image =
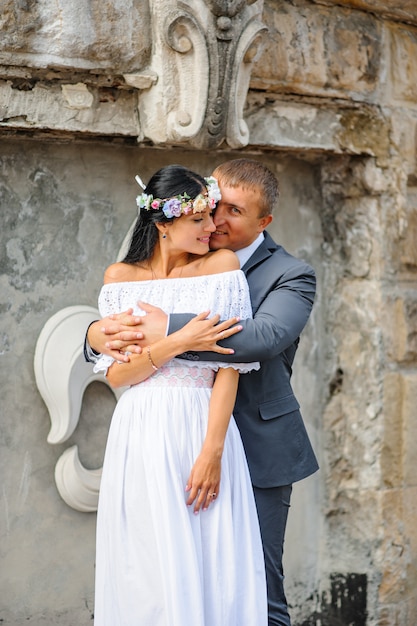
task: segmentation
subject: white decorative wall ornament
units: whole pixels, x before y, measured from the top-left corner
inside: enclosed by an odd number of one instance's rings
[[[87,470],[82,464],[78,455],[78,447],[75,445],[66,450],[59,458],[56,464],[55,471],[55,479],[58,490],[64,501],[71,507],[81,512],[94,512],[97,510],[102,468],[94,470]]]
[[[94,381],[107,382],[102,374],[94,374],[92,364],[85,362],[83,351],[84,335],[89,324],[100,317],[97,309],[87,306],[79,305],[64,308],[51,317],[44,326],[39,336],[35,351],[34,363],[35,377],[39,391],[49,411],[51,422],[51,427],[47,440],[50,444],[59,444],[68,440],[74,432],[78,424],[84,391],[88,385]],[[95,511],[97,507],[101,469],[89,470],[83,467],[79,459],[77,446],[73,446],[65,451],[58,460],[55,473],[55,479],[59,493],[66,503],[74,509],[85,512]],[[117,400],[125,389],[112,390]]]
[[[139,93],[139,111],[143,138],[151,139],[155,143],[188,143],[201,149],[215,147],[226,141],[231,148],[239,148],[249,143],[249,132],[243,117],[243,109],[248,91],[251,68],[259,48],[260,36],[267,29],[260,20],[264,0],[151,0],[153,45],[150,69],[159,79],[148,89]]]

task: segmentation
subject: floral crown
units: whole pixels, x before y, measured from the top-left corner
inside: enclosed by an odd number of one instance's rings
[[[162,210],[164,214],[167,218],[179,217],[182,214],[188,215],[202,212],[207,208],[211,210],[214,209],[217,203],[221,198],[220,190],[217,181],[214,177],[205,177],[207,191],[198,195],[193,199],[186,193],[181,194],[170,198],[159,199],[154,197],[150,194],[143,193],[136,198],[136,202],[139,209],[152,210]],[[143,183],[137,175],[136,179],[139,185],[144,188]]]

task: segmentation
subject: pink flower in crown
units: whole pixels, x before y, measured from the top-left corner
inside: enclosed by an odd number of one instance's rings
[[[152,210],[153,209],[159,209],[159,200],[153,200],[151,203]]]
[[[210,209],[214,209],[216,206],[216,200],[213,198],[209,198],[208,201],[209,207]]]
[[[187,204],[183,206],[183,212],[185,215],[189,215],[192,211],[192,206],[191,206],[188,204]]]

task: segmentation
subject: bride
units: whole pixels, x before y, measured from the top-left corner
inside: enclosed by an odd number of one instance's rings
[[[135,315],[145,314],[145,301],[161,307],[166,313],[195,312],[197,316],[182,329],[145,348],[141,354],[132,354],[127,364],[102,355],[94,370],[104,372],[113,387],[128,387],[119,400],[113,416],[106,448],[98,507],[95,609],[95,626],[267,626],[266,582],[261,539],[251,483],[240,436],[232,415],[239,375],[259,367],[259,363],[231,364],[174,358],[190,349],[195,324],[217,325],[219,340],[239,331],[239,327],[229,328],[230,323],[218,324],[220,319],[251,317],[251,307],[246,279],[233,252],[224,249],[209,253],[210,234],[216,230],[211,215],[221,195],[215,178],[206,179],[184,167],[175,165],[162,168],[151,178],[143,194],[138,197],[139,213],[128,252],[123,262],[112,264],[107,270],[98,301],[102,317],[134,307]],[[218,353],[233,352],[216,345]]]

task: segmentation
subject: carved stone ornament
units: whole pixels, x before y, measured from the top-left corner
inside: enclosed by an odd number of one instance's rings
[[[37,386],[50,414],[51,426],[47,441],[52,444],[59,444],[68,440],[74,432],[78,424],[84,391],[88,385],[94,381],[107,382],[102,374],[94,374],[92,364],[85,362],[83,351],[84,335],[89,324],[100,317],[97,309],[88,306],[80,305],[65,308],[53,315],[46,323],[39,336],[35,350],[34,367]],[[97,510],[99,488],[101,476],[101,469],[91,470],[84,468],[78,456],[78,446],[72,446],[63,453],[56,464],[55,477],[57,487],[61,496],[69,506],[79,511],[88,512]],[[112,390],[117,400],[125,389]]]
[[[82,83],[78,83],[74,85],[70,84],[66,84],[62,85],[62,91],[68,107],[74,109],[87,109],[92,107],[94,101],[94,97],[88,90],[87,86]]]
[[[155,144],[168,143],[187,143],[201,149],[219,146],[225,141],[233,149],[247,145],[249,141],[249,131],[243,117],[243,110],[246,99],[252,65],[258,51],[261,33],[267,30],[260,20],[264,0],[151,0],[153,34],[152,38],[153,44],[152,58],[149,70],[159,77],[152,87],[139,93],[139,111],[143,138],[152,140]]]

